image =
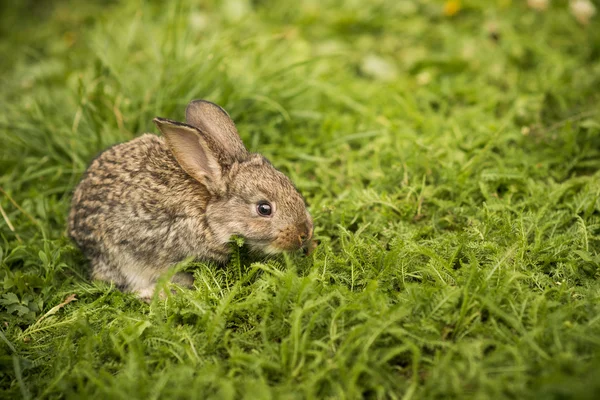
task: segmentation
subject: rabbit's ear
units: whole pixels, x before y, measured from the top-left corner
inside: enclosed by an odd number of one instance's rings
[[[164,136],[169,147],[182,169],[192,177],[201,183],[212,193],[219,191],[219,187],[221,182],[221,167],[219,163],[219,157],[215,152],[214,145],[206,140],[196,127],[166,119],[156,117],[153,121],[157,126]]]
[[[219,153],[219,160],[225,163],[230,164],[236,161],[242,161],[248,157],[248,153],[239,135],[234,123],[229,116],[226,111],[216,104],[203,100],[195,100],[190,102],[186,109],[186,119],[187,123],[199,129],[202,134],[209,136],[217,147]]]

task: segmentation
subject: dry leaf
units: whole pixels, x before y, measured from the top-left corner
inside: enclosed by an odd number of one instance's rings
[[[583,25],[587,25],[596,12],[595,6],[588,0],[575,0],[570,2],[570,8],[571,12],[577,20],[577,21]]]
[[[71,302],[77,300],[75,296],[77,296],[74,294],[70,294],[72,295],[67,296],[63,302],[57,305],[51,309],[40,318],[36,323],[36,324],[40,322],[47,317],[56,314],[60,309],[64,307]]]
[[[543,11],[547,9],[549,4],[549,0],[528,0],[527,3],[529,7],[535,10],[539,11]]]

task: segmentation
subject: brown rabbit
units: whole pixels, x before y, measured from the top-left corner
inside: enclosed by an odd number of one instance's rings
[[[233,122],[223,109],[209,101],[197,100],[187,106],[185,124],[161,118],[153,119],[165,138],[148,134],[107,149],[91,163],[74,193],[69,219],[69,233],[91,262],[92,276],[97,279],[114,282],[122,290],[135,292],[142,298],[151,298],[158,277],[170,267],[189,257],[223,263],[229,259],[230,249],[228,242],[233,235],[243,236],[250,249],[270,254],[310,247],[313,225],[303,199],[290,180],[261,155],[247,152]],[[191,286],[193,280],[190,274],[178,273],[173,280]]]

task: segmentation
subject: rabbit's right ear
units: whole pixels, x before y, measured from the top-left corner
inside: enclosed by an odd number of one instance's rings
[[[207,142],[197,128],[189,125],[158,117],[153,120],[166,139],[168,146],[173,153],[178,163],[186,173],[204,185],[208,191],[214,194],[222,191],[222,170],[220,165],[218,156],[215,152],[214,146]]]
[[[186,112],[186,119],[187,123],[199,129],[202,134],[208,136],[211,142],[219,153],[219,161],[225,164],[231,164],[237,161],[242,161],[248,157],[248,153],[239,135],[234,123],[225,110],[216,104],[205,100],[194,100],[187,105]]]

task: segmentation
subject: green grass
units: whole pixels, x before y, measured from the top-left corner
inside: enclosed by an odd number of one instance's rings
[[[567,1],[555,1],[548,11],[537,14],[518,1],[466,1],[455,17],[444,17],[442,1],[320,1],[294,2],[229,0],[155,2],[134,0],[118,3],[81,1],[7,2],[0,4],[0,207],[0,398],[365,398],[592,399],[600,392],[600,34],[597,17],[584,28],[567,11]],[[205,262],[186,265],[196,276],[196,287],[147,304],[104,283],[90,281],[85,260],[64,233],[71,193],[88,162],[105,146],[156,130],[151,121],[156,116],[182,120],[185,104],[196,97],[218,102],[230,112],[249,148],[263,153],[292,178],[309,202],[320,246],[309,259],[293,254],[267,260],[250,260],[240,248],[226,269]],[[72,293],[77,300],[57,308]]]

